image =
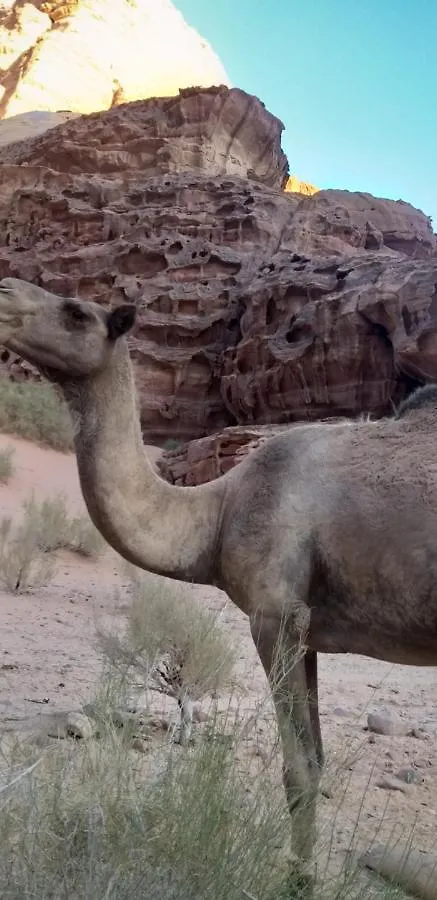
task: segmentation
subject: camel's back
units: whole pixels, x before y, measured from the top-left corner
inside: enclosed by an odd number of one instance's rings
[[[437,432],[428,415],[395,420],[295,427],[271,440],[250,456],[235,486],[227,532],[228,548],[237,567],[245,566],[247,585],[269,584],[286,573],[291,585],[310,560],[313,636],[317,631],[318,649],[347,650],[400,660],[401,652],[393,649],[397,632],[401,646],[416,631],[412,656],[416,662],[417,646],[429,662],[425,645],[431,641],[430,656],[437,655]],[[378,641],[372,644],[373,624],[378,623]],[[242,605],[250,606],[249,592]]]
[[[332,546],[334,532],[341,536],[342,556],[346,545],[355,540],[357,531],[370,542],[377,536],[385,535],[385,541],[404,544],[406,539],[419,534],[437,548],[437,417],[433,428],[427,415],[407,419],[311,426],[293,429],[266,444],[258,459],[253,458],[253,475],[264,473],[264,492],[270,499],[270,510],[282,524],[299,522],[299,527],[322,536]]]
[[[273,506],[288,509],[288,497],[298,496],[306,511],[322,521],[327,515],[330,520],[347,512],[349,506],[358,507],[364,511],[371,501],[372,514],[376,506],[383,507],[390,523],[394,511],[401,508],[410,515],[422,517],[428,508],[437,512],[437,416],[424,410],[420,414],[399,419],[386,419],[375,422],[366,421],[296,426],[269,440],[249,457],[244,481],[253,488],[255,483]]]

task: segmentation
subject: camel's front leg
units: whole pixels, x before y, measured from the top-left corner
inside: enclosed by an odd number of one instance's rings
[[[305,657],[305,666],[309,706],[318,765],[321,771],[324,764],[324,755],[322,735],[321,731],[318,704],[318,676],[317,655],[316,651],[307,650]]]
[[[307,678],[307,667],[304,648],[299,645],[299,639],[290,633],[289,626],[279,620],[258,615],[251,620],[252,635],[272,689],[283,751],[283,776],[289,810],[292,816],[293,846],[298,857],[307,861],[311,859],[315,840],[316,804],[321,769],[322,753],[320,730],[318,724],[317,695],[314,691],[314,682],[309,689]]]

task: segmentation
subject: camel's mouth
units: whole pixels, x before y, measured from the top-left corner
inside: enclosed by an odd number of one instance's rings
[[[22,317],[18,314],[13,302],[12,291],[6,287],[0,286],[0,343],[3,343],[11,337],[22,327]]]
[[[14,308],[14,289],[0,282],[0,322],[9,321],[16,313],[16,304]]]
[[[0,343],[4,343],[10,339],[23,328],[23,315],[37,311],[28,303],[24,303],[17,294],[15,285],[8,283],[9,279],[4,279],[0,284]]]
[[[0,305],[0,343],[3,343],[8,340],[22,328],[22,318],[14,314],[3,313]]]

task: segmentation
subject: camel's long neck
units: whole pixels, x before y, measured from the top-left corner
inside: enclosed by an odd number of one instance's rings
[[[91,518],[109,543],[124,557],[136,565],[152,572],[187,581],[207,582],[212,581],[225,485],[220,481],[195,488],[181,488],[170,485],[157,475],[146,455],[141,435],[134,382],[126,343],[122,338],[114,348],[113,360],[104,372],[83,382],[73,381],[61,386],[73,417],[75,426],[75,444],[81,487]]]

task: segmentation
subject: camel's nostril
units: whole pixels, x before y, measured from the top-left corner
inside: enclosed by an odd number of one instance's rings
[[[9,361],[10,355],[8,351],[6,350],[5,350],[1,353],[0,358],[3,363],[5,363]]]

